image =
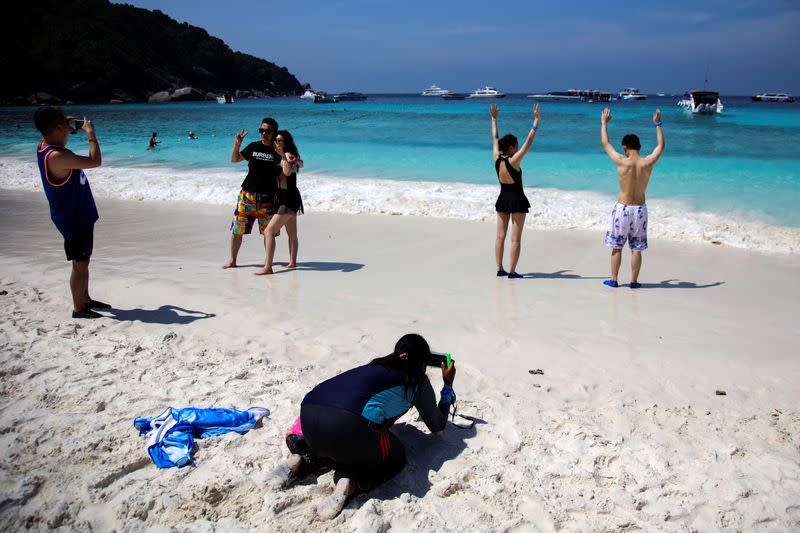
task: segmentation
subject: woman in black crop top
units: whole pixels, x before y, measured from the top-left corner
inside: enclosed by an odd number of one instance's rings
[[[303,212],[302,198],[296,184],[298,169],[303,168],[303,162],[300,158],[298,149],[290,133],[285,130],[281,130],[276,133],[274,143],[275,152],[280,158],[280,164],[281,172],[277,179],[277,187],[273,203],[276,207],[276,211],[265,231],[267,255],[264,267],[255,272],[256,275],[273,274],[272,268],[275,249],[275,237],[279,232],[281,228],[285,226],[288,240],[290,260],[286,267],[290,269],[296,268],[298,244],[297,229],[297,215]]]
[[[495,248],[497,268],[497,276],[506,276],[510,279],[523,277],[515,271],[520,253],[521,236],[530,204],[524,193],[522,181],[521,161],[531,147],[538,128],[540,113],[538,104],[534,106],[533,113],[534,118],[532,127],[524,143],[520,149],[516,136],[509,134],[498,140],[497,116],[498,112],[497,104],[491,104],[490,109],[492,123],[493,157],[501,190],[495,205],[497,213],[497,230]],[[503,267],[504,244],[510,220],[512,224],[510,271],[506,272]]]

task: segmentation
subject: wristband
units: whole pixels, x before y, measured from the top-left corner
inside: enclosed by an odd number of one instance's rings
[[[655,127],[661,127],[662,125],[662,121],[659,121],[655,123]]]
[[[533,125],[531,129],[535,132],[539,131],[538,130],[538,126]]]
[[[97,142],[97,138],[95,137],[89,137],[88,139],[87,137],[87,142]]]
[[[443,401],[446,403],[452,403],[454,395],[454,392],[451,386],[445,384],[441,390],[441,400],[439,401]]]

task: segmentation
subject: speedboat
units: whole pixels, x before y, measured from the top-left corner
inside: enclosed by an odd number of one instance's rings
[[[346,92],[344,93],[340,93],[333,96],[336,102],[351,101],[362,101],[368,99],[364,94],[356,92]]]
[[[467,95],[463,93],[459,93],[453,92],[448,91],[447,93],[442,95],[443,100],[461,100],[466,99]]]
[[[647,95],[640,93],[638,88],[627,87],[618,93],[618,99],[623,100],[643,100],[647,98]]]
[[[532,98],[538,101],[547,102],[606,102],[610,101],[611,93],[602,91],[578,89],[573,88],[567,91],[552,91],[545,94],[536,94],[528,95],[528,98]]]
[[[307,89],[300,97],[301,99],[314,101],[313,100],[315,99],[316,93],[309,89]]]
[[[469,95],[468,98],[502,98],[506,96],[505,93],[498,92],[494,87],[488,86],[483,87],[485,88],[479,89]]]
[[[552,91],[545,94],[536,94],[528,95],[527,98],[532,98],[538,101],[547,102],[580,102],[584,100],[578,93],[577,89],[572,89],[568,91]]]
[[[421,96],[443,96],[452,92],[447,90],[439,87],[435,85],[432,85],[421,93]]]
[[[724,107],[719,97],[719,93],[714,91],[690,91],[684,95],[683,99],[680,100],[677,105],[686,109],[695,114],[717,114],[723,112]]]
[[[338,103],[334,96],[331,96],[324,92],[319,92],[315,94],[313,102],[316,103]]]
[[[753,101],[762,102],[795,102],[795,97],[790,94],[784,93],[763,93],[751,97]]]
[[[216,101],[220,104],[225,104],[234,103],[234,99],[233,98],[230,94],[226,94],[226,95],[216,97]]]

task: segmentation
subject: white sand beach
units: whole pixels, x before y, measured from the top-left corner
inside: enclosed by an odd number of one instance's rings
[[[238,269],[221,270],[228,253],[230,206],[98,199],[100,214],[91,269],[92,296],[115,305],[105,319],[76,321],[70,318],[69,265],[41,193],[0,190],[0,515],[3,529],[102,531],[610,531],[786,531],[800,528],[800,364],[799,355],[800,255],[769,254],[709,244],[651,240],[640,279],[643,289],[607,288],[608,254],[599,232],[581,230],[525,231],[519,269],[525,280],[494,277],[493,223],[395,216],[312,213],[300,217],[300,268],[264,278],[251,275],[264,259],[260,238],[246,236]],[[449,426],[442,434],[429,435],[413,410],[393,428],[406,445],[410,464],[392,481],[351,501],[333,522],[315,522],[311,507],[334,489],[330,473],[279,492],[268,492],[264,480],[275,463],[288,455],[282,435],[298,414],[302,396],[319,381],[390,351],[398,337],[412,331],[424,335],[434,350],[451,351],[457,362],[458,411],[481,419],[472,431]],[[267,407],[273,412],[260,429],[198,441],[194,467],[157,470],[132,424],[135,417],[156,415],[167,407]],[[277,261],[286,261],[286,239],[279,238]],[[428,371],[436,390],[442,385],[438,372]],[[630,275],[625,251],[621,282]]]

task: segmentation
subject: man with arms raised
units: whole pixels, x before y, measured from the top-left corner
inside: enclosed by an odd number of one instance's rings
[[[98,168],[102,162],[100,149],[93,124],[89,119],[78,120],[65,116],[59,107],[45,106],[38,109],[34,115],[35,126],[42,133],[43,138],[38,147],[37,156],[43,187],[50,206],[51,218],[63,237],[67,260],[72,261],[72,270],[70,278],[70,286],[73,302],[72,318],[97,318],[103,317],[92,309],[108,309],[110,305],[92,299],[89,294],[89,263],[93,248],[93,227],[99,217],[90,187],[83,169]],[[75,133],[80,130],[86,133],[89,146],[89,157],[77,155],[65,147],[70,133]]]
[[[656,110],[652,118],[657,134],[657,145],[653,152],[645,158],[640,155],[641,145],[638,136],[631,134],[623,136],[622,144],[625,155],[619,154],[609,142],[607,126],[612,117],[610,110],[605,108],[601,118],[601,142],[604,149],[617,168],[620,190],[617,203],[612,211],[610,226],[605,238],[605,246],[612,248],[611,261],[611,278],[604,281],[605,286],[618,287],[618,275],[621,264],[622,250],[627,240],[631,249],[631,288],[639,288],[638,278],[642,261],[641,252],[648,248],[647,237],[647,209],[645,201],[645,193],[653,169],[665,147],[660,110]]]

